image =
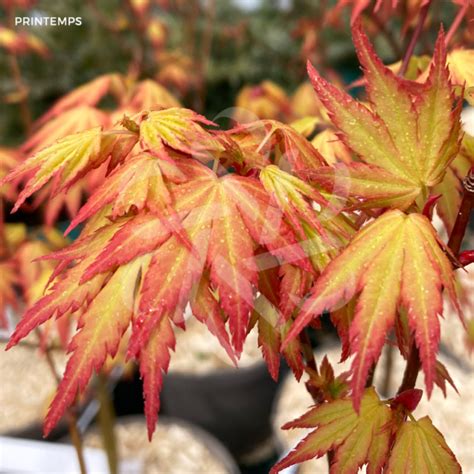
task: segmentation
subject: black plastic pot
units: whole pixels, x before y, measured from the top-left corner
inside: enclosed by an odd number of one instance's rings
[[[209,374],[193,374],[171,373],[166,376],[161,395],[161,413],[186,420],[202,427],[222,441],[237,459],[272,436],[271,415],[273,402],[279,386],[269,376],[266,365],[261,361],[252,366],[239,369],[220,370]]]

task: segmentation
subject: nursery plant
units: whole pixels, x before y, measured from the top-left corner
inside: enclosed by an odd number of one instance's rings
[[[388,67],[379,59],[358,18],[353,19],[352,38],[363,72],[364,100],[358,100],[324,79],[310,63],[307,70],[321,108],[321,116],[300,120],[291,126],[267,118],[222,130],[198,112],[180,107],[129,109],[111,126],[109,114],[104,122],[53,141],[18,164],[0,183],[24,182],[13,211],[47,186],[51,197],[62,196],[100,167],[105,176],[91,191],[87,201],[75,214],[65,234],[80,227],[78,240],[39,259],[56,264],[43,295],[29,307],[10,338],[9,349],[48,320],[77,316],[77,329],[69,344],[69,361],[45,420],[43,435],[47,436],[92,379],[125,342],[129,359],[137,361],[142,379],[149,438],[154,432],[160,406],[159,395],[175,344],[175,328],[185,329],[184,311],[188,308],[218,339],[236,365],[247,334],[256,326],[263,355],[272,378],[277,379],[282,355],[299,381],[306,372],[306,384],[316,406],[285,427],[315,429],[271,470],[275,473],[293,464],[327,454],[331,473],[354,472],[366,464],[368,472],[461,472],[461,467],[441,434],[427,417],[417,418],[412,414],[424,393],[415,386],[419,372],[423,372],[426,396],[453,381],[437,357],[444,296],[464,320],[455,285],[456,274],[472,260],[472,252],[460,252],[474,196],[473,138],[462,131],[460,117],[464,99],[472,93],[461,70],[469,71],[473,64],[451,69],[445,33],[441,27],[432,56],[412,79],[405,76],[409,62],[416,59],[410,49],[400,65]],[[318,368],[309,341],[307,327],[318,329],[322,314],[328,313],[342,341],[341,360],[352,357],[351,373],[336,375],[326,359]],[[384,399],[373,385],[373,374],[384,345],[395,344],[406,361],[406,369],[397,392]],[[335,139],[330,159],[308,139],[316,128]],[[450,239],[444,241],[432,223],[434,209],[438,210]],[[81,103],[92,96],[100,82],[90,84],[86,94],[72,95]],[[416,28],[412,40],[416,44],[425,21],[420,11],[420,28]]]

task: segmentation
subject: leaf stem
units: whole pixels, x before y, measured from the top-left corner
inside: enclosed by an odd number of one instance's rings
[[[461,7],[451,25],[445,37],[445,46],[447,47],[460,25],[468,9],[468,3],[470,3],[466,1],[462,7]]]
[[[77,417],[75,413],[72,409],[68,409],[68,424],[69,434],[73,445],[75,449],[80,469],[80,474],[87,474],[87,470],[84,457],[83,451],[83,447],[81,434],[77,426]]]
[[[87,471],[84,457],[81,433],[80,432],[77,426],[77,416],[73,407],[70,407],[67,412],[67,418],[69,435],[76,452],[78,462],[81,474],[87,474]],[[51,373],[55,379],[55,380],[58,385],[61,379],[58,372],[54,361],[51,354],[50,348],[46,345],[44,351],[45,357]],[[41,333],[39,329],[35,330],[39,340],[39,344],[41,347]]]
[[[111,400],[109,388],[107,382],[107,377],[104,373],[100,373],[97,378],[97,389],[100,405],[98,417],[103,446],[107,456],[110,474],[117,474],[118,470],[118,459],[115,432],[114,433],[115,415],[113,405]]]
[[[459,255],[471,212],[474,205],[474,166],[471,168],[463,182],[463,194],[461,204],[448,242],[448,246],[456,257]]]
[[[399,394],[407,390],[414,388],[416,383],[417,378],[420,368],[420,361],[419,352],[415,341],[413,341],[408,357],[406,366],[403,378],[402,383],[399,388],[397,394]]]
[[[313,371],[318,375],[318,370],[315,359],[311,344],[309,335],[306,328],[300,333],[300,342],[302,349],[303,357],[305,361],[307,367]]]
[[[364,16],[373,23],[379,31],[385,38],[386,41],[390,47],[395,58],[399,58],[401,56],[402,52],[399,46],[396,41],[394,36],[390,30],[386,26],[384,22],[377,14],[373,12],[373,13],[369,15]]]
[[[383,371],[383,377],[380,388],[380,391],[383,396],[388,397],[390,392],[390,387],[391,377],[393,369],[394,347],[392,344],[388,344],[386,351],[386,357],[384,362]]]
[[[415,47],[418,41],[426,20],[431,3],[431,0],[428,0],[427,2],[420,10],[418,21],[404,56],[398,75],[403,77],[405,74],[408,68],[410,60],[414,52]]]
[[[30,135],[32,124],[31,112],[28,103],[28,89],[23,80],[19,64],[18,59],[15,53],[8,53],[8,59],[10,71],[16,88],[16,92],[21,95],[18,102],[20,109],[20,115],[27,135]],[[8,8],[8,22],[9,28],[14,29],[14,8]]]

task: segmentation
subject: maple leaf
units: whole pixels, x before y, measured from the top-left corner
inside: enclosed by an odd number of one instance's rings
[[[36,153],[68,135],[101,126],[105,128],[109,125],[109,118],[104,112],[89,106],[82,105],[68,110],[59,116],[52,119],[42,125],[21,147],[21,151],[27,154],[31,154]]]
[[[123,77],[119,74],[115,73],[100,76],[82,85],[71,92],[61,97],[38,121],[40,125],[63,113],[77,107],[87,106],[92,107],[96,106],[105,95],[110,92],[118,98],[125,95],[125,82]]]
[[[145,345],[140,351],[140,371],[143,381],[145,404],[145,413],[147,421],[147,428],[149,440],[151,440],[156,424],[160,406],[159,401],[159,394],[161,390],[163,379],[163,372],[167,372],[169,366],[170,358],[169,349],[175,350],[175,336],[168,316],[164,315],[152,331]]]
[[[19,163],[21,155],[16,150],[5,148],[0,148],[0,181]],[[10,183],[6,186],[0,186],[0,198],[5,198],[9,200],[14,200],[16,196],[16,188],[15,183]]]
[[[137,111],[148,110],[157,106],[165,108],[180,107],[179,101],[162,86],[158,83],[150,79],[141,81],[135,85],[130,93],[131,98],[128,102],[128,106],[131,107]]]
[[[472,89],[474,86],[474,74],[471,67],[468,65],[472,65],[474,61],[474,49],[466,49],[456,48],[449,52],[447,59],[452,82],[467,89]]]
[[[246,143],[245,152],[246,155],[250,150],[252,159],[251,164],[255,164],[259,163],[264,166],[267,164],[271,153],[274,152],[273,162],[286,171],[292,170],[297,175],[309,169],[313,169],[326,164],[325,160],[306,138],[300,133],[292,127],[273,120],[260,120],[260,121],[238,126],[228,132],[231,136],[243,134],[245,138],[237,139],[239,143],[244,139]],[[256,154],[264,157],[255,159]]]
[[[130,324],[134,309],[134,295],[139,275],[142,268],[149,260],[149,256],[143,256],[119,268],[97,294],[92,302],[81,316],[78,323],[79,330],[73,338],[67,350],[71,355],[67,364],[64,375],[58,387],[56,395],[51,403],[44,425],[44,434],[46,437],[59,420],[67,408],[74,400],[77,392],[85,388],[94,370],[98,372],[105,362],[107,356],[115,356],[122,336]]]
[[[457,461],[453,453],[447,445],[445,440],[441,433],[434,427],[431,421],[428,417],[424,417],[418,420],[408,421],[404,422],[402,426],[397,432],[394,446],[393,446],[387,468],[387,473],[419,472],[421,473],[438,472],[461,473],[461,467]]]
[[[0,284],[0,328],[5,328],[8,326],[7,321],[7,307],[10,306],[15,307],[17,300],[14,287],[18,282],[18,276],[15,267],[14,262],[9,260],[5,261],[0,261],[0,272],[2,276]]]
[[[463,181],[472,166],[474,166],[474,137],[464,133],[460,152],[447,168],[446,173],[442,182],[433,187],[432,191],[433,195],[442,195],[437,203],[437,211],[444,224],[449,235],[450,235],[459,211],[461,204],[463,189]]]
[[[379,356],[387,333],[395,323],[398,308],[403,306],[408,312],[408,320],[420,352],[427,390],[430,395],[436,376],[436,355],[440,334],[438,315],[442,314],[442,287],[446,288],[453,303],[457,305],[451,264],[439,244],[435,231],[428,220],[420,214],[405,214],[397,209],[386,213],[359,231],[346,249],[328,265],[313,287],[309,297],[305,302],[287,338],[292,339],[316,316],[327,310],[336,309],[346,303],[355,295],[360,293],[357,300],[354,319],[349,329],[351,351],[356,354],[352,364],[351,384],[355,407],[359,404],[369,369]]]
[[[299,217],[315,228],[324,236],[325,232],[316,215],[308,199],[321,204],[328,204],[325,198],[318,192],[304,181],[282,170],[275,165],[269,165],[260,171],[260,180],[267,191],[275,200],[282,209],[288,219],[293,225],[295,229],[302,230],[302,225],[297,217]]]
[[[329,401],[346,397],[348,392],[348,385],[347,381],[349,374],[348,372],[344,372],[335,377],[334,370],[326,356],[325,355],[320,365],[319,372],[309,371],[310,377],[307,383],[309,386],[317,390],[322,395],[322,399]]]
[[[312,144],[331,166],[339,162],[343,162],[347,164],[351,163],[352,159],[350,151],[342,142],[334,131],[330,129],[325,129],[316,135],[311,141]]]
[[[143,166],[131,170],[134,158],[120,165],[109,177],[120,175],[122,179],[111,179],[110,193],[114,202],[110,202],[104,189],[100,189],[80,219],[95,216],[84,228],[80,238],[71,245],[42,259],[59,261],[51,277],[53,285],[25,314],[11,338],[9,348],[36,327],[54,317],[59,318],[77,312],[79,316],[79,329],[71,344],[72,353],[64,379],[50,409],[44,430],[49,432],[79,391],[83,391],[94,369],[99,370],[108,356],[113,355],[126,328],[131,324],[132,330],[128,344],[128,356],[139,358],[143,378],[150,435],[156,419],[157,391],[161,385],[161,372],[167,365],[166,347],[173,347],[170,334],[159,348],[150,341],[167,318],[175,324],[183,325],[182,313],[189,302],[196,318],[208,325],[234,360],[241,350],[249,325],[250,315],[255,306],[258,273],[257,262],[257,247],[275,256],[276,266],[282,260],[310,271],[311,267],[294,234],[257,179],[232,175],[220,177],[195,160],[175,158],[172,163],[145,153],[138,157],[142,162],[165,167],[160,172],[169,189],[170,201],[192,247],[186,246],[167,226],[162,216],[157,216],[144,207],[137,213],[138,200],[134,206],[136,212],[127,212],[127,199],[121,204],[121,193],[139,199],[127,190],[129,181]],[[294,364],[302,364],[298,359],[298,345],[294,344],[286,352]],[[126,304],[110,296],[124,292]],[[227,335],[226,324],[232,337],[232,347]],[[274,361],[278,351],[273,349],[272,356]],[[275,328],[278,339],[280,329]]]
[[[164,179],[177,183],[185,180],[186,176],[173,161],[164,160],[145,152],[143,152],[128,158],[125,163],[115,169],[108,177],[94,192],[72,221],[67,230],[66,234],[82,222],[94,215],[107,204],[112,203],[111,215],[114,219],[129,212],[131,208],[140,211],[145,208],[164,216],[174,216],[174,212],[171,207],[171,196]],[[172,224],[171,218],[162,220],[166,224]]]
[[[145,279],[140,312],[145,313],[159,304],[165,310],[170,310],[185,303],[192,286],[197,282],[205,267],[209,268],[210,281],[219,296],[219,305],[229,317],[229,324],[235,351],[240,352],[245,335],[254,297],[254,288],[257,282],[257,269],[254,257],[254,242],[258,243],[279,257],[294,259],[298,262],[305,262],[305,255],[294,240],[287,240],[291,234],[276,209],[271,206],[267,195],[256,180],[230,175],[217,179],[213,173],[202,166],[202,172],[206,174],[207,178],[178,185],[173,192],[176,201],[174,206],[178,214],[189,213],[182,222],[198,255],[192,255],[189,250],[177,244],[172,236],[155,254]],[[181,281],[180,288],[170,284],[174,281]],[[276,223],[271,220],[272,212],[277,218]],[[282,246],[289,247],[282,252]]]
[[[457,154],[460,143],[460,104],[453,110],[454,96],[446,65],[446,53],[442,29],[436,43],[433,62],[426,82],[422,85],[398,77],[380,61],[362,30],[359,22],[352,30],[357,53],[365,75],[370,108],[350,97],[321,78],[309,63],[308,72],[318,97],[328,110],[331,120],[338,129],[342,141],[364,162],[322,170],[322,184],[336,180],[342,184],[342,188],[363,201],[363,205],[372,205],[405,209],[428,187],[438,184],[442,179],[447,167]],[[311,176],[317,181],[319,174],[316,170]],[[340,170],[347,171],[346,176],[339,174]],[[386,184],[384,193],[381,177]]]
[[[191,110],[182,108],[170,108],[161,110],[146,112],[140,124],[140,139],[144,149],[149,148],[155,155],[166,154],[165,145],[177,151],[208,161],[213,158],[212,152],[219,151],[224,151],[223,147],[217,139],[213,137],[211,133],[202,127],[202,125],[216,125],[204,117]]]
[[[334,451],[334,460],[330,467],[330,473],[348,473],[357,472],[358,468],[367,463],[368,472],[380,472],[385,462],[388,453],[392,431],[392,411],[387,405],[380,401],[373,388],[366,390],[362,399],[359,415],[355,412],[350,399],[342,399],[320,404],[296,420],[284,425],[282,429],[299,428],[316,428],[305,438],[282,460],[275,465],[270,472],[274,474],[290,466],[316,457],[320,457],[329,451]]]
[[[0,181],[0,186],[6,183],[30,173],[32,174],[21,192],[12,211],[13,213],[22,205],[25,200],[53,178],[52,196],[70,187],[89,171],[100,166],[110,155],[117,140],[129,140],[130,134],[126,135],[123,131],[111,132],[102,132],[101,127],[96,127],[91,129],[66,136],[30,157],[19,165],[10,173]]]

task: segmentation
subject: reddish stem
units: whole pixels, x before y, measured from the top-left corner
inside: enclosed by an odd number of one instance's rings
[[[468,225],[470,214],[474,205],[474,165],[470,170],[463,183],[464,184],[463,191],[463,195],[459,211],[448,242],[448,246],[456,257],[458,256],[460,251],[463,239]]]
[[[399,76],[404,76],[408,68],[409,62],[413,54],[414,50],[424,26],[428,13],[431,4],[431,0],[430,0],[420,9],[420,13],[418,18],[418,22],[416,26],[404,56],[402,64],[398,73]]]
[[[448,32],[445,37],[445,46],[447,47],[460,25],[468,9],[468,2],[465,2],[465,3],[458,12],[450,27]]]
[[[419,352],[417,347],[415,341],[413,341],[408,358],[402,382],[398,390],[397,395],[405,391],[406,390],[413,389],[415,386],[417,378],[420,368],[420,363]]]

